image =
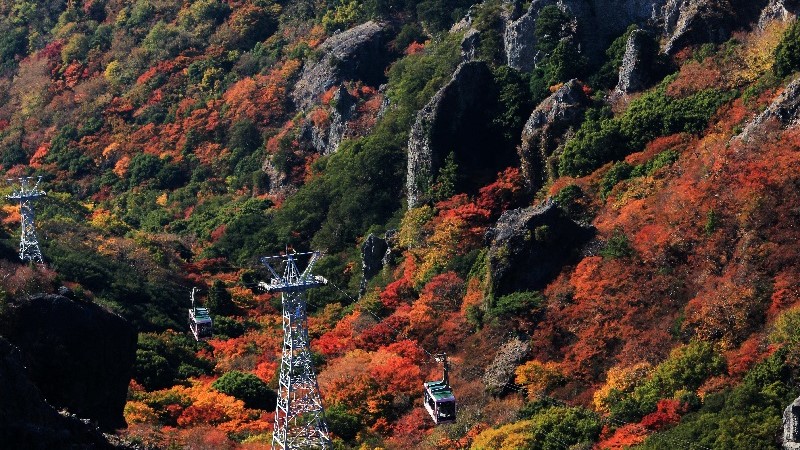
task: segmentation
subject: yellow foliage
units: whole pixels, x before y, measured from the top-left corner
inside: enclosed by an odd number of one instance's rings
[[[781,21],[773,21],[762,30],[751,33],[744,38],[743,44],[738,50],[733,59],[733,67],[726,71],[730,87],[752,82],[771,70],[774,64],[774,50],[778,45],[789,23]]]
[[[646,362],[642,362],[628,367],[621,367],[617,366],[613,367],[608,371],[606,383],[599,390],[595,392],[593,401],[595,408],[598,412],[606,413],[610,412],[610,405],[608,399],[612,391],[623,392],[630,392],[638,385],[647,378],[652,371],[652,365]]]
[[[471,450],[516,450],[529,448],[533,448],[535,441],[530,431],[533,427],[533,423],[530,419],[509,424],[498,428],[485,430],[476,437],[471,447]]]
[[[425,237],[424,226],[434,215],[434,211],[432,207],[426,205],[421,207],[409,209],[402,219],[398,235],[399,242],[400,246],[407,248],[414,248],[420,246],[424,241]]]
[[[529,398],[534,399],[541,397],[545,395],[563,381],[564,377],[559,369],[558,364],[553,362],[542,363],[538,361],[534,360],[526,363],[516,369],[516,376],[515,383],[526,387]]]
[[[163,207],[164,206],[166,206],[168,199],[167,193],[165,192],[164,191],[156,200],[156,204]]]
[[[154,409],[142,402],[136,401],[128,401],[125,406],[123,412],[125,420],[128,424],[145,423],[154,423],[157,421],[158,417]]]
[[[455,217],[449,217],[442,220],[434,229],[433,233],[427,242],[426,248],[422,255],[422,261],[419,266],[414,281],[416,283],[422,283],[427,280],[430,276],[437,273],[446,266],[451,259],[453,255],[458,254],[458,248],[462,244],[461,240],[464,234],[465,228],[465,224],[462,219]]]

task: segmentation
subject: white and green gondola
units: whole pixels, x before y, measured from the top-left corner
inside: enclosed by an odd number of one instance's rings
[[[436,355],[436,360],[443,363],[443,376],[442,380],[424,382],[424,405],[436,425],[441,424],[456,422],[456,400],[453,394],[453,390],[449,384],[449,377],[448,375],[449,367],[446,354]]]

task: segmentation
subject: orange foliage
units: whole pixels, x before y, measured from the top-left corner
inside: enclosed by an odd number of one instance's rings
[[[722,75],[719,69],[711,58],[706,58],[702,63],[695,61],[690,61],[682,66],[678,76],[667,88],[666,92],[669,96],[681,98],[686,97],[703,90],[717,87],[721,87]]]
[[[407,55],[411,55],[423,52],[425,48],[425,43],[419,43],[415,41],[412,42],[412,43],[408,45],[404,52]]]
[[[595,448],[602,450],[626,450],[634,446],[643,442],[650,433],[641,424],[627,424],[615,430],[612,436],[602,440],[595,445]]]

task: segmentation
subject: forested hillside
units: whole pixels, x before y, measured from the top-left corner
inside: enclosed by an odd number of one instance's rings
[[[0,0],[0,164],[7,179],[40,175],[46,196],[36,200],[36,228],[45,264],[20,262],[20,206],[10,201],[0,208],[0,383],[16,395],[0,413],[0,422],[20,421],[0,438],[24,434],[24,449],[78,442],[100,448],[261,449],[271,446],[282,338],[281,298],[257,287],[271,277],[258,258],[288,251],[324,251],[313,272],[328,279],[328,285],[309,291],[309,333],[334,449],[781,449],[783,411],[800,393],[800,260],[800,30],[795,2],[787,0],[483,0],[366,0],[11,1]],[[435,353],[448,353],[458,412],[457,423],[434,426],[422,403],[422,382],[442,377]],[[186,325],[192,287],[214,320],[214,337],[196,342]],[[108,434],[84,430],[78,418],[89,418]]]

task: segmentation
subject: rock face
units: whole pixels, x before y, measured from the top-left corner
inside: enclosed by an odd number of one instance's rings
[[[783,127],[787,127],[800,124],[800,78],[797,78],[788,85],[781,94],[771,103],[769,107],[747,124],[743,131],[736,137],[740,139],[748,140],[759,132],[769,122],[774,121]]]
[[[538,56],[538,51],[536,47],[537,42],[535,34],[535,22],[542,8],[549,5],[557,3],[553,0],[533,0],[526,12],[518,18],[510,22],[506,26],[504,36],[504,47],[508,65],[519,70],[527,72],[531,71],[535,66]]]
[[[769,4],[763,10],[759,19],[758,24],[759,28],[763,29],[770,23],[777,20],[785,22],[794,19],[800,11],[800,1],[796,0],[770,0]]]
[[[348,80],[358,80],[372,86],[379,86],[385,79],[384,70],[392,55],[385,48],[390,38],[390,29],[387,25],[371,21],[343,32],[335,34],[322,43],[318,49],[321,56],[314,62],[307,62],[299,79],[293,88],[292,97],[299,110],[308,111],[317,103],[321,95],[332,87]]]
[[[514,380],[516,367],[523,362],[530,352],[531,348],[529,343],[518,338],[514,338],[503,345],[498,352],[492,363],[487,369],[484,375],[483,379],[485,390],[492,395],[499,396],[510,390],[514,386],[513,381]]]
[[[137,346],[137,333],[127,321],[95,304],[70,300],[62,296],[40,294],[24,300],[9,303],[8,319],[4,321],[0,333],[19,349],[31,379],[52,406],[65,409],[79,417],[96,421],[102,429],[111,430],[126,426],[122,413],[125,403]]]
[[[100,432],[78,419],[62,416],[44,400],[40,391],[31,380],[23,362],[23,355],[21,351],[4,338],[0,337],[0,403],[0,447],[12,449],[29,449],[33,450],[60,449],[111,449],[116,448],[108,443]]]
[[[424,108],[420,110],[410,131],[408,146],[407,189],[409,207],[415,207],[432,185],[447,155],[453,152],[458,169],[459,179],[456,187],[461,193],[474,190],[493,180],[499,170],[517,163],[516,155],[509,151],[498,151],[496,131],[491,129],[490,110],[496,105],[496,89],[491,71],[484,61],[473,61],[460,64],[450,82],[440,89]]]
[[[783,433],[782,438],[783,444],[782,448],[785,450],[800,450],[800,398],[798,398],[783,411]]]
[[[544,55],[539,55],[536,48],[535,23],[541,10],[546,6],[556,4],[576,18],[581,37],[581,47],[590,58],[600,56],[610,42],[625,31],[630,24],[637,24],[641,26],[648,26],[660,23],[662,18],[662,12],[667,0],[560,0],[533,0],[525,14],[505,25],[504,46],[508,65],[523,71],[531,71]]]
[[[629,25],[636,24],[647,29],[659,29],[666,42],[664,49],[666,53],[673,53],[686,46],[709,42],[721,42],[729,38],[732,31],[746,27],[757,21],[761,24],[775,18],[788,19],[798,12],[798,0],[567,0],[534,0],[524,14],[506,24],[504,38],[504,46],[508,65],[523,71],[531,71],[543,55],[538,55],[536,48],[535,23],[542,8],[555,4],[577,19],[582,51],[591,59],[597,59],[612,40],[623,33]]]
[[[627,42],[622,64],[619,71],[619,80],[614,92],[615,95],[619,96],[641,91],[650,86],[653,69],[654,57],[657,49],[651,47],[654,42],[651,36],[645,30],[635,30],[630,35]]]
[[[578,126],[581,122],[589,101],[583,90],[583,86],[576,80],[571,80],[536,107],[523,128],[522,143],[518,150],[521,163],[521,170],[529,189],[533,191],[539,188],[545,180],[555,178],[555,166],[557,162],[557,149],[564,144],[566,135],[570,128]]]
[[[315,151],[325,155],[335,152],[337,150],[347,131],[347,122],[354,116],[356,105],[356,99],[340,84],[331,101],[332,107],[330,111],[329,123],[324,126],[319,126],[311,122],[306,122],[303,132],[303,142],[310,142]]]
[[[389,251],[389,246],[386,240],[379,237],[372,233],[370,233],[365,240],[361,247],[362,267],[363,275],[360,287],[360,295],[364,295],[366,288],[366,283],[372,278],[380,272],[384,265],[384,261]]]
[[[490,246],[488,254],[490,285],[493,294],[498,297],[513,292],[523,290],[540,290],[556,277],[564,265],[575,262],[579,258],[580,250],[596,234],[593,227],[579,224],[568,218],[564,212],[551,201],[542,206],[511,210],[504,212],[494,227],[488,231],[486,237]]]
[[[464,35],[460,45],[462,60],[465,62],[471,61],[475,59],[480,42],[480,32],[474,28],[470,28]]]
[[[724,42],[734,30],[745,27],[756,20],[767,5],[767,0],[669,0],[664,8],[663,19],[664,29],[667,40],[664,49],[665,53],[670,54],[688,45],[710,42]]]

